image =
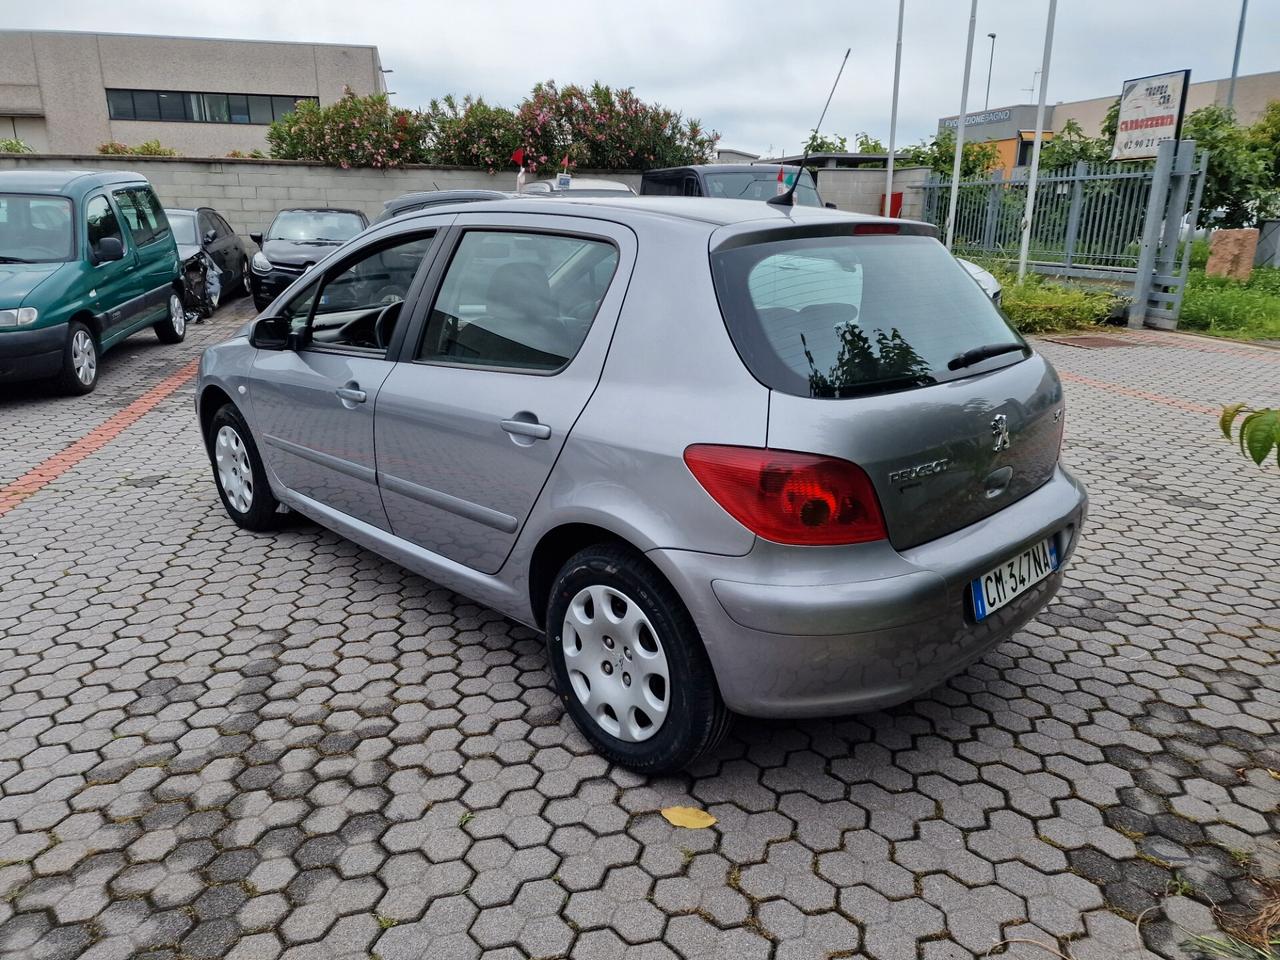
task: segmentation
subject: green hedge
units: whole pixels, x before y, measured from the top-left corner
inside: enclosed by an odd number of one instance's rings
[[[1190,271],[1180,318],[1180,327],[1218,335],[1249,339],[1280,339],[1280,268],[1255,268],[1249,280],[1243,282],[1223,277],[1207,277],[1203,269],[1197,268]]]
[[[984,264],[1003,284],[1002,306],[1009,319],[1019,331],[1025,334],[1038,334],[1091,327],[1102,323],[1116,313],[1123,300],[1113,293],[1047,280],[1036,274],[1029,274],[1022,283],[1018,283],[1015,274],[999,264]]]

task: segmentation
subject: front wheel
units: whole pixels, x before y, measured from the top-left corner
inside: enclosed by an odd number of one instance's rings
[[[271,492],[262,461],[247,425],[237,409],[228,402],[216,412],[211,423],[208,438],[208,447],[216,485],[228,516],[238,525],[246,529],[257,531],[273,529],[279,521],[279,503]]]
[[[547,638],[549,661],[560,697],[571,717],[596,750],[612,762],[648,775],[680,770],[716,746],[727,732],[731,717],[720,696],[711,666],[696,627],[676,592],[644,558],[620,545],[597,545],[577,553],[561,569],[552,590],[547,613]]]
[[[79,321],[71,321],[68,326],[68,336],[64,348],[62,368],[57,379],[62,392],[72,395],[87,394],[95,388],[98,375],[99,361],[97,343],[92,333],[85,324]]]
[[[186,329],[186,311],[181,295],[175,290],[170,293],[166,318],[156,323],[153,328],[161,342],[168,344],[176,344],[181,342],[185,339]]]

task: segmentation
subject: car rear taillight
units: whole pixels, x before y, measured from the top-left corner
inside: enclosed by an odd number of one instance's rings
[[[895,223],[861,223],[854,226],[851,234],[855,236],[876,235],[896,235],[900,233],[900,225]]]
[[[795,545],[827,545],[863,543],[888,537],[877,497],[868,475],[855,464],[835,458],[763,448],[695,444],[686,449],[683,457],[692,474],[722,508],[755,534],[773,542]]]

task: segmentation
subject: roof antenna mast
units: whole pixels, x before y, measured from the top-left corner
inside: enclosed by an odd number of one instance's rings
[[[851,51],[851,48],[847,48],[828,97],[813,134],[806,143],[800,166],[788,190],[771,198],[766,203],[783,206],[792,206],[794,202],[794,195],[801,176],[805,169],[805,163],[809,154],[809,145],[817,137]]]

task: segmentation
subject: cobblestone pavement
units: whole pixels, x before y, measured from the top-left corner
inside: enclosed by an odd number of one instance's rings
[[[1207,904],[1249,899],[1249,874],[1280,873],[1280,781],[1280,616],[1280,480],[1242,460],[1215,434],[1214,410],[1223,400],[1277,400],[1280,352],[1172,335],[1118,333],[1124,346],[1092,349],[1045,341],[1040,346],[1062,370],[1070,399],[1065,457],[1092,490],[1092,520],[1060,598],[1031,626],[933,694],[891,711],[829,721],[740,723],[721,751],[687,776],[646,782],[595,757],[556,706],[538,637],[304,521],[268,537],[238,531],[219,507],[194,424],[190,380],[75,462],[56,457],[229,332],[246,309],[239,304],[174,348],[143,335],[107,356],[98,393],[76,401],[28,387],[0,392],[0,956],[31,958],[492,958],[824,958],[956,960],[998,953],[1027,958],[1177,957],[1190,933],[1214,928]],[[675,802],[708,808],[720,821],[710,830],[675,830],[656,811]]]

